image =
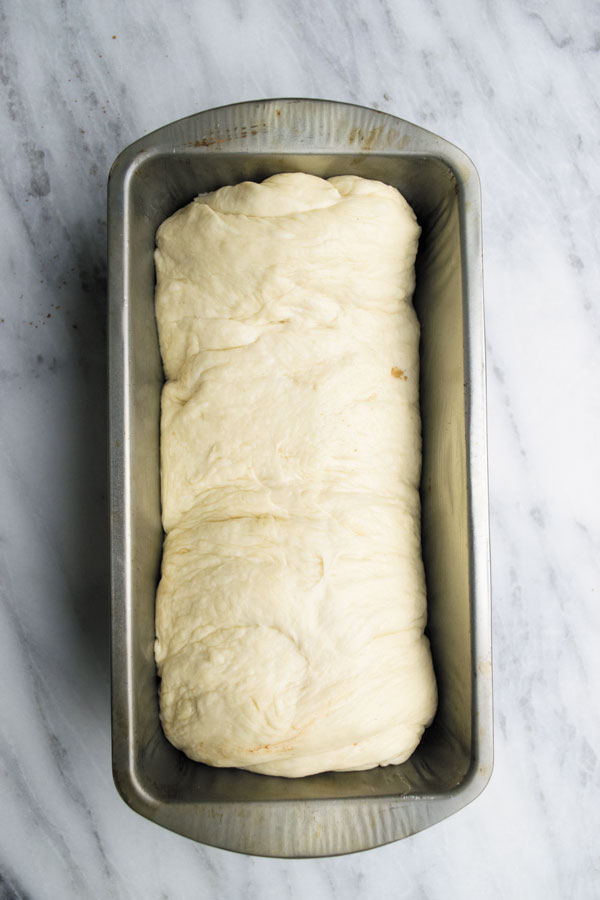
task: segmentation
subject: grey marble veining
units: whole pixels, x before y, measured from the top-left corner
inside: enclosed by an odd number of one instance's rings
[[[600,731],[599,696],[600,484],[600,170],[597,163],[600,134],[600,5],[590,0],[486,3],[414,2],[228,0],[179,4],[10,0],[0,5],[0,215],[4,224],[0,249],[1,519],[0,690],[0,896],[10,898],[395,898],[469,897],[591,897],[600,893]],[[271,95],[328,97],[378,107],[428,128],[459,145],[473,158],[482,178],[487,333],[496,729],[494,778],[480,799],[451,819],[398,844],[346,858],[291,862],[250,858],[202,847],[158,828],[129,811],[114,789],[110,772],[106,451],[105,186],[110,163],[126,144],[164,123],[208,107]]]

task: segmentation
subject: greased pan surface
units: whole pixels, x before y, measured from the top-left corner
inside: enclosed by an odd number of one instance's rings
[[[112,736],[114,781],[129,806],[156,823],[206,844],[258,855],[290,857],[326,856],[368,849],[418,832],[463,807],[486,787],[493,759],[489,555],[480,189],[476,169],[460,150],[431,133],[380,111],[321,100],[266,100],[209,110],[168,125],[126,148],[114,162],[108,183],[112,600]],[[283,171],[304,171],[325,177],[349,173],[394,184],[414,208],[422,228],[414,302],[421,325],[421,406],[423,437],[422,532],[429,615],[428,630],[439,689],[439,710],[415,754],[404,765],[351,773],[326,773],[292,781],[231,769],[214,769],[192,762],[168,743],[160,726],[154,656],[154,597],[160,569],[161,543],[159,460],[160,394],[163,378],[154,313],[154,237],[160,222],[199,193],[244,180],[258,180]]]

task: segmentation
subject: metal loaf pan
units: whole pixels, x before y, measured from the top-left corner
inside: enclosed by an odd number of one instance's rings
[[[112,736],[114,781],[131,808],[162,826],[206,844],[252,854],[287,857],[328,856],[366,849],[408,836],[456,812],[481,792],[490,777],[492,764],[492,711],[489,561],[480,187],[475,167],[459,149],[427,131],[382,112],[341,103],[300,99],[251,102],[206,111],[166,126],[126,148],[114,162],[109,180],[110,419],[112,583]],[[421,402],[423,433],[422,530],[429,608],[428,628],[439,689],[439,712],[412,758],[403,765],[351,773],[330,773],[294,780],[264,776],[233,769],[215,769],[192,762],[168,743],[160,726],[153,650],[155,589],[159,578],[162,537],[159,491],[159,411],[163,378],[153,306],[155,232],[161,221],[198,194],[229,184],[298,170],[326,177],[351,173],[396,185],[414,208],[422,228],[414,303],[421,323]]]

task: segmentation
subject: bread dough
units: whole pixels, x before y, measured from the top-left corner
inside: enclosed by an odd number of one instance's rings
[[[162,396],[161,447],[162,509],[165,540],[156,611],[156,659],[161,679],[161,720],[168,739],[195,761],[293,777],[329,770],[365,769],[404,761],[413,752],[436,709],[436,687],[425,627],[426,599],[420,544],[420,422],[418,406],[418,322],[411,302],[419,227],[410,207],[394,187],[351,176],[323,179],[299,173],[276,175],[259,184],[245,183],[204,194],[166,220],[157,231],[156,313],[166,380]]]

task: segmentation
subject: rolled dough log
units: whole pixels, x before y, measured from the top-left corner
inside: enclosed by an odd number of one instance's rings
[[[156,313],[166,381],[162,396],[161,445],[162,510],[165,540],[156,611],[156,659],[161,679],[161,720],[168,739],[195,761],[293,777],[329,770],[351,770],[402,762],[413,752],[436,709],[436,687],[425,627],[426,601],[420,542],[420,421],[418,405],[418,322],[411,302],[419,228],[413,212],[396,188],[350,175],[325,179],[298,173],[277,175],[260,184],[244,183],[201,196],[166,220],[156,234]]]

